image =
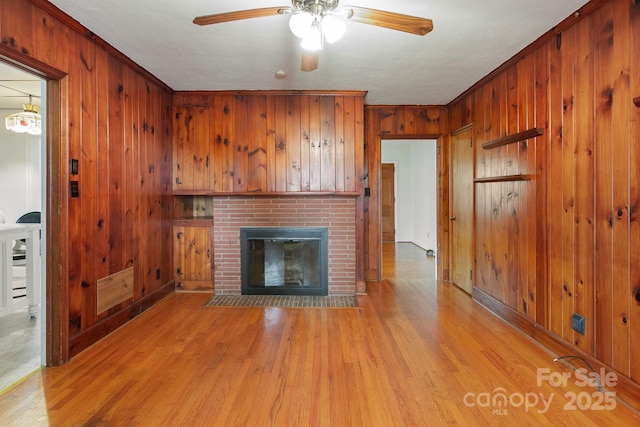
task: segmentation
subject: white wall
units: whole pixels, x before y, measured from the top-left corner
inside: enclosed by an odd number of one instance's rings
[[[436,140],[388,140],[382,142],[382,163],[395,163],[396,175],[395,183],[396,195],[396,241],[406,241],[411,242],[425,249],[437,249],[437,183],[436,160]]]
[[[19,134],[5,129],[4,122],[4,116],[17,111],[0,109],[0,209],[3,213],[7,223],[13,223],[23,214],[30,211],[41,211],[41,152],[40,136],[34,136],[26,134]]]

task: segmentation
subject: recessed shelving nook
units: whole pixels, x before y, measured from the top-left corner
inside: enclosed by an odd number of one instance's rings
[[[213,224],[213,198],[206,195],[177,195],[173,197],[174,203],[173,225],[210,226]]]

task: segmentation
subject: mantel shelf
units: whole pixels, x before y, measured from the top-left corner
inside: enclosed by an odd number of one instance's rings
[[[482,144],[483,149],[489,149],[513,143],[521,141],[542,135],[545,132],[543,128],[536,127],[525,131],[510,135],[490,141]]]
[[[497,182],[520,181],[529,181],[533,179],[534,175],[526,175],[521,174],[517,175],[512,175],[496,176],[479,178],[475,178],[474,181],[476,183],[488,183]]]
[[[334,191],[301,191],[279,192],[216,192],[205,190],[173,190],[173,196],[201,196],[224,197],[279,197],[283,196],[290,197],[317,196],[331,196],[356,197],[362,194],[358,192]]]

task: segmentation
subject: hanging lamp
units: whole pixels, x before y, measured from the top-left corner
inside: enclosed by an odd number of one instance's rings
[[[5,125],[7,129],[17,133],[27,133],[33,135],[41,135],[41,116],[39,113],[40,106],[36,105],[32,103],[32,97],[30,94],[28,104],[22,104],[24,111],[8,115],[5,119]]]

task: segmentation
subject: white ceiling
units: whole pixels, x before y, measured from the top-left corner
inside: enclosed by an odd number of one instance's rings
[[[333,45],[326,45],[320,56],[319,69],[309,73],[300,71],[300,41],[288,30],[288,16],[273,16],[199,27],[191,22],[196,16],[247,9],[290,5],[289,0],[241,0],[229,1],[191,0],[50,0],[57,6],[175,90],[368,90],[366,104],[446,104],[483,77],[585,4],[588,0],[345,0],[344,3],[433,19],[434,30],[423,37],[373,26],[350,22],[344,37]],[[289,75],[283,80],[274,79],[275,70],[285,70]]]
[[[29,102],[29,95],[31,95],[33,104],[41,105],[41,100],[40,98],[42,81],[39,77],[33,76],[7,64],[0,62],[0,109],[5,109],[19,111],[23,110],[22,105]]]

